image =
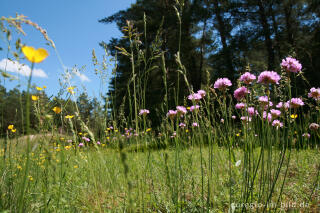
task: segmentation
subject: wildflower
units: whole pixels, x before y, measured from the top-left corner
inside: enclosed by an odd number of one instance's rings
[[[16,129],[12,129],[11,132],[14,133],[16,132]]]
[[[61,108],[56,106],[52,109],[56,114],[59,114],[61,112]]]
[[[258,99],[259,102],[264,105],[268,104],[269,102],[268,96],[260,96]]]
[[[305,133],[301,135],[303,136],[302,137],[309,139],[310,138],[310,134],[309,133]]]
[[[194,122],[192,124],[193,127],[198,127],[199,126],[198,123]]]
[[[86,137],[83,137],[81,138],[87,142],[90,142],[90,139]]]
[[[244,103],[237,103],[235,106],[236,109],[244,109],[246,106],[246,104]]]
[[[139,113],[139,115],[141,115],[145,116],[150,113],[149,110],[145,109],[141,109]]]
[[[319,124],[315,123],[312,123],[309,125],[309,129],[315,131],[319,129]]]
[[[293,119],[295,119],[299,116],[296,114],[292,114],[289,116]]]
[[[196,106],[191,106],[189,110],[192,112],[195,110],[197,110],[201,107],[198,105],[194,105]]]
[[[80,144],[77,146],[82,147],[85,145],[83,143],[78,143]]]
[[[14,124],[13,126],[12,124],[8,126],[8,130],[10,130],[14,129]]]
[[[37,50],[30,46],[25,46],[21,48],[23,53],[27,59],[28,60],[33,63],[39,63],[43,61],[49,55],[47,51],[45,49],[41,48],[37,49]]]
[[[152,130],[153,129],[150,128],[146,129],[146,132],[148,132]]]
[[[241,160],[238,160],[235,164],[236,167],[239,167],[241,163]]]
[[[234,119],[235,121],[236,117],[235,114],[234,116],[233,114],[232,119]]]
[[[183,128],[187,126],[185,125],[187,124],[181,123],[180,122],[179,127]]]
[[[270,122],[272,121],[272,117],[271,113],[267,113],[265,110],[263,113],[263,119],[266,120],[267,118],[268,122]]]
[[[225,90],[227,87],[232,86],[232,85],[231,81],[227,78],[219,78],[215,81],[214,86],[214,88],[217,89],[221,90]]]
[[[245,83],[246,84],[251,84],[253,80],[254,81],[256,78],[256,76],[248,72],[244,73],[244,74],[240,76],[239,80]]]
[[[169,110],[168,114],[167,112],[167,118],[168,116],[171,120],[172,119],[176,116],[177,112],[176,110]]]
[[[317,88],[317,89],[313,87],[312,89],[311,87],[309,94],[308,92],[308,97],[311,98],[315,99],[316,101],[320,100],[320,88]]]
[[[197,93],[198,94],[203,98],[204,96],[205,98],[206,92],[203,90],[198,90]]]
[[[283,123],[278,120],[274,120],[272,123],[272,127],[273,126],[277,127],[278,130],[279,126],[281,129],[283,127]]]
[[[66,141],[69,143],[72,143],[72,140],[70,139]]]
[[[245,95],[250,93],[250,91],[245,87],[243,86],[239,88],[234,91],[234,96],[239,102],[243,97],[244,99]]]
[[[289,107],[289,102],[282,103],[284,102],[279,102],[276,106],[276,108],[285,109],[286,111]]]
[[[22,170],[22,167],[19,165],[17,165],[17,169]]]
[[[102,143],[99,141],[97,141],[97,145],[100,145]]]
[[[44,89],[40,87],[36,87],[36,90],[40,91]]]
[[[301,71],[302,67],[302,66],[299,62],[299,61],[291,57],[287,57],[287,58],[282,60],[281,65],[282,68],[288,72],[290,72],[297,73]]]
[[[247,111],[250,117],[251,115],[251,117],[258,114],[257,109],[256,111],[254,107],[248,107]]]
[[[304,103],[301,98],[292,98],[289,103],[290,105],[290,107],[295,108],[297,108],[304,105]]]
[[[271,108],[270,112],[273,118],[276,118],[280,116],[281,115],[281,111],[280,110],[272,109]]]
[[[30,181],[33,181],[34,180],[32,176],[29,175],[28,177]]]
[[[221,119],[220,121],[223,125],[224,123],[224,119]]]
[[[248,116],[243,116],[240,118],[242,121],[251,122],[252,118]]]
[[[47,86],[43,86],[43,89],[47,88]]]
[[[34,102],[35,101],[39,100],[39,97],[34,95],[32,95],[31,98]]]
[[[176,109],[177,109],[177,113],[183,115],[187,113],[187,109],[183,106],[177,106]]]
[[[263,71],[258,77],[258,81],[257,81],[258,83],[267,84],[279,84],[279,80],[282,78],[275,72],[273,71]]]
[[[189,100],[198,102],[202,97],[200,94],[196,93],[192,94],[191,93],[188,97]]]
[[[237,133],[236,136],[239,137],[240,135],[240,133]]]
[[[71,148],[71,146],[65,146],[65,150],[70,150]]]
[[[70,119],[74,117],[74,115],[66,115],[65,117],[66,119]]]

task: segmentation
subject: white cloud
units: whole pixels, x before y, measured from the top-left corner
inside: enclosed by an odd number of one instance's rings
[[[79,72],[79,70],[75,68],[72,69],[72,73],[73,73],[78,77],[79,77],[82,82],[90,82],[91,80],[85,75]]]
[[[5,70],[9,72],[17,73],[25,76],[29,76],[31,72],[31,68],[28,65],[22,64],[16,61],[12,61],[7,59],[2,59],[0,62],[0,68],[1,70]],[[32,73],[34,77],[47,78],[48,78],[47,74],[41,69],[33,69]]]

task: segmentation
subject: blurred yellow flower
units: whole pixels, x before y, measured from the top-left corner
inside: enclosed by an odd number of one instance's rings
[[[75,164],[74,168],[78,168],[77,164],[76,166]]]
[[[28,176],[29,180],[32,181],[34,180],[32,176]]]
[[[43,89],[47,88],[47,86],[43,86]]]
[[[149,128],[145,131],[148,132],[152,130],[153,129]]]
[[[72,91],[76,88],[73,86],[72,87],[68,87],[67,89],[70,94],[74,94],[76,92]]]
[[[59,114],[61,112],[61,108],[56,106],[52,109],[56,114]]]
[[[8,128],[10,130],[12,130],[14,127],[14,125],[9,125]]]
[[[40,91],[44,89],[41,87],[36,87],[36,90]]]
[[[295,119],[299,116],[297,114],[293,114],[290,116],[292,119]]]
[[[31,97],[33,101],[36,101],[40,98],[38,96],[32,95]]]
[[[16,132],[16,129],[12,129],[11,132],[14,133]]]
[[[66,115],[65,117],[66,119],[70,119],[74,117],[74,115]]]
[[[49,54],[48,53],[45,49],[41,48],[37,49],[37,50],[30,46],[24,46],[23,48],[22,46],[22,51],[25,56],[27,59],[28,60],[33,63],[39,63],[46,59]]]

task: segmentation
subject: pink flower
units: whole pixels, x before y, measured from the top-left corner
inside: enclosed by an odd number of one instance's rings
[[[198,105],[194,105],[196,106],[191,106],[190,109],[191,113],[192,112],[195,110],[197,110],[201,107]]]
[[[141,109],[139,113],[139,115],[141,115],[145,116],[150,113],[149,110],[145,109]]]
[[[198,89],[197,94],[201,95],[202,98],[205,97],[206,93],[204,90],[199,90]]]
[[[176,110],[169,110],[168,114],[167,112],[167,118],[168,116],[171,120],[172,119],[176,116],[177,112]]]
[[[196,93],[192,94],[191,93],[188,97],[188,99],[192,101],[196,101],[196,102],[200,100],[202,97],[200,94]]]
[[[304,103],[301,98],[292,98],[289,103],[290,105],[290,107],[295,108],[297,108],[304,105]]]
[[[289,107],[289,102],[284,102],[286,103],[280,102],[275,106],[278,108],[287,110]]]
[[[247,116],[242,116],[240,119],[243,121],[247,122],[251,122],[252,118]]]
[[[255,109],[254,107],[248,107],[247,111],[248,111],[249,116],[251,116],[251,117],[258,114],[258,113]]]
[[[181,123],[180,122],[179,127],[183,128],[187,126],[185,125],[187,124]]]
[[[86,137],[83,137],[81,138],[87,142],[90,142],[90,139]]]
[[[70,139],[66,141],[69,143],[72,143],[72,140]]]
[[[309,129],[315,131],[319,129],[319,124],[315,123],[312,123],[309,125]]]
[[[194,122],[195,123],[192,123],[193,128],[194,127],[198,127],[199,126],[198,123]]]
[[[303,136],[302,137],[309,139],[310,138],[310,134],[309,133],[305,133],[301,135]]]
[[[246,104],[244,103],[237,103],[235,106],[236,109],[244,109],[246,106]]]
[[[279,126],[281,129],[283,127],[283,123],[278,120],[274,120],[272,123],[272,127],[273,126],[277,127],[278,130]]]
[[[282,60],[281,65],[282,68],[288,72],[290,72],[297,73],[301,71],[302,67],[302,66],[299,62],[299,61],[291,57],[287,57],[287,58]]]
[[[239,80],[245,83],[246,84],[251,84],[253,80],[254,81],[256,78],[256,76],[248,72],[244,73],[244,74],[240,76]]]
[[[320,88],[317,88],[317,89],[313,87],[312,89],[311,87],[309,94],[308,92],[308,97],[311,98],[312,98],[318,101],[319,99],[320,101]]]
[[[264,71],[259,75],[257,83],[258,81],[258,83],[267,84],[279,84],[279,81],[281,78],[276,72],[272,71]]]
[[[183,115],[187,113],[187,109],[183,106],[177,106],[176,109],[177,109],[177,113]]]
[[[235,120],[236,118],[235,114],[234,116],[233,114],[232,119]]]
[[[245,95],[250,93],[250,91],[245,87],[243,86],[239,88],[234,91],[234,96],[239,102],[243,97],[244,99]]]
[[[77,146],[82,147],[85,145],[83,143],[78,143],[80,144]]]
[[[231,81],[227,78],[219,78],[215,81],[214,86],[214,88],[217,89],[221,90],[225,90],[227,87],[232,86],[232,85]]]
[[[280,116],[281,115],[281,111],[280,110],[272,109],[271,108],[270,112],[273,118],[276,118]]]
[[[100,145],[102,143],[99,141],[97,141],[97,145]]]
[[[270,122],[272,121],[272,117],[271,113],[267,113],[265,110],[263,113],[263,119],[266,120],[267,118],[268,122]]]

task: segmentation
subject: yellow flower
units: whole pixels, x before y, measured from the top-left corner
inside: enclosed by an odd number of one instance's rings
[[[59,114],[61,112],[61,108],[56,106],[52,109],[56,114]]]
[[[80,135],[82,135],[82,132],[77,133]]]
[[[66,115],[65,117],[66,119],[70,119],[74,117],[74,115]]]
[[[293,114],[290,116],[292,119],[295,119],[299,116],[297,114]]]
[[[37,49],[37,50],[30,46],[24,46],[23,48],[22,46],[22,51],[27,59],[28,60],[33,63],[39,63],[43,61],[49,55],[47,51],[45,49],[41,48]]]
[[[32,97],[31,97],[33,101],[36,101],[40,98],[38,96],[32,95]]]
[[[76,166],[75,164],[74,168],[78,168],[77,164]]]
[[[117,133],[118,131],[116,128],[115,132]]]
[[[32,176],[28,176],[29,180],[32,181],[34,180]]]
[[[36,87],[36,90],[40,91],[44,89],[41,87]]]
[[[12,129],[11,132],[14,133],[16,132],[16,129]]]
[[[70,94],[74,94],[76,92],[72,91],[76,88],[72,86],[73,87],[68,87],[67,89]]]
[[[71,146],[65,146],[66,151],[67,150],[71,149]]]
[[[237,133],[236,136],[239,137],[240,135],[240,133]]]
[[[151,131],[151,128],[149,128],[145,131],[147,132]]]
[[[47,88],[47,86],[43,86],[43,89]]]
[[[17,165],[17,169],[22,170],[22,167],[19,165]]]
[[[14,127],[14,125],[9,125],[8,128],[10,130],[12,130]]]
[[[188,131],[190,130],[186,129],[186,133],[190,132]]]

